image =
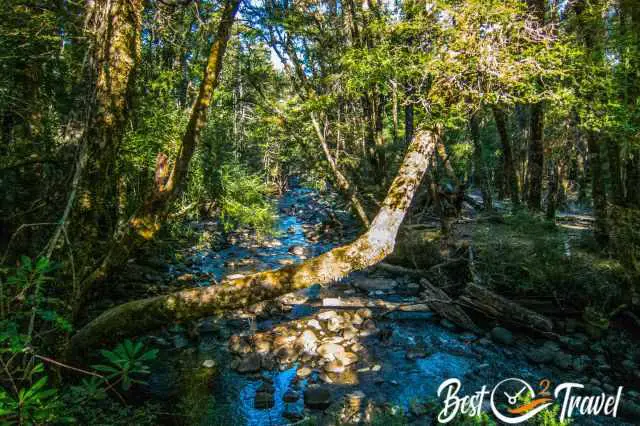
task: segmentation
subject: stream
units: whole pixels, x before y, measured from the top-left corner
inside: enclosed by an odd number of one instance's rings
[[[438,401],[435,412],[427,410],[429,401],[437,400],[437,388],[448,378],[457,378],[462,382],[461,395],[473,394],[485,386],[490,390],[503,379],[521,378],[538,391],[541,380],[548,379],[553,387],[560,382],[573,381],[586,384],[586,393],[614,393],[618,386],[616,374],[597,351],[589,351],[587,336],[577,333],[557,342],[485,324],[487,333],[478,335],[458,329],[455,325],[428,311],[388,311],[389,306],[414,304],[419,300],[420,286],[416,279],[371,268],[326,287],[315,286],[271,302],[220,318],[206,319],[197,325],[197,338],[191,338],[184,326],[151,337],[151,341],[162,346],[160,364],[167,368],[156,368],[148,383],[151,396],[160,400],[168,393],[176,394],[175,383],[186,372],[175,369],[186,350],[192,357],[191,372],[208,368],[214,361],[220,373],[210,387],[209,408],[196,424],[280,425],[294,423],[308,416],[320,422],[344,412],[341,401],[348,400],[351,421],[366,419],[366,404],[394,407],[408,413],[414,424],[429,424],[443,405]],[[339,198],[297,186],[285,193],[278,201],[277,231],[275,236],[260,239],[248,232],[230,234],[224,246],[208,249],[193,247],[187,249],[188,267],[169,271],[175,276],[186,273],[215,278],[273,268],[301,261],[354,239],[360,231],[358,224],[340,204]],[[575,424],[626,424],[610,417],[581,417],[573,420]],[[213,414],[220,405],[227,408],[224,422]],[[490,414],[487,396],[482,409]],[[201,232],[212,224],[197,224]],[[635,390],[630,395],[636,402],[640,396]]]

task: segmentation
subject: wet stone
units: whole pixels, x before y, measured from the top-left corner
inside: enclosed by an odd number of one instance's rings
[[[500,327],[496,327],[491,330],[491,336],[494,341],[499,344],[507,345],[511,345],[513,342],[513,334],[508,330],[504,328]]]
[[[234,368],[237,372],[242,374],[253,373],[259,372],[261,367],[261,357],[257,354],[250,354],[236,361]]]
[[[331,401],[331,394],[327,388],[323,386],[317,385],[310,385],[304,392],[304,403],[306,407],[314,409],[325,409],[330,405]]]
[[[254,408],[259,409],[269,409],[275,406],[275,402],[273,393],[258,391],[255,398],[254,403]]]

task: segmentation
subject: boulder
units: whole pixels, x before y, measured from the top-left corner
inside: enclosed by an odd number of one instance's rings
[[[330,405],[331,401],[331,393],[326,387],[318,385],[310,385],[304,392],[304,403],[306,407],[313,409],[325,409]]]
[[[496,327],[491,330],[491,336],[493,341],[500,344],[507,345],[511,345],[513,342],[513,334],[508,330],[504,328],[500,327]]]

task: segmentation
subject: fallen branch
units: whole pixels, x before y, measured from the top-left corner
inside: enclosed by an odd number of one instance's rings
[[[420,283],[423,288],[422,299],[428,304],[431,309],[442,317],[445,318],[464,329],[476,332],[480,331],[479,327],[472,320],[454,301],[451,297],[441,289],[435,286],[425,279],[422,279]]]
[[[465,288],[456,302],[463,305],[471,308],[483,314],[503,321],[543,332],[551,332],[553,327],[551,320],[514,302],[499,295],[480,285],[473,283],[469,283]]]

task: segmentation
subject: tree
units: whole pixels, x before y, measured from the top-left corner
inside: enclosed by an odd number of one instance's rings
[[[186,290],[176,293],[126,303],[105,312],[78,331],[71,341],[73,350],[83,349],[102,341],[143,332],[174,321],[192,319],[228,310],[241,308],[316,284],[325,284],[339,279],[354,271],[376,264],[393,251],[396,235],[431,159],[439,136],[439,131],[422,130],[417,133],[414,139],[378,213],[367,231],[353,242],[337,248],[297,265],[288,266],[277,270],[261,272],[238,279],[224,282],[219,285]]]

